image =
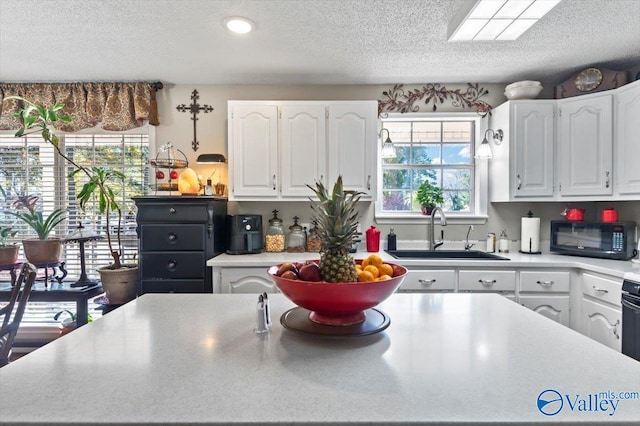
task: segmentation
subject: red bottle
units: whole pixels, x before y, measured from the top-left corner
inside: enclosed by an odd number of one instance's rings
[[[366,232],[366,243],[368,252],[378,252],[380,243],[380,231],[372,225]]]

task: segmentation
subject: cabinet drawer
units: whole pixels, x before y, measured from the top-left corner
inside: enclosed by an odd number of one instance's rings
[[[205,269],[205,259],[204,252],[156,252],[144,253],[141,254],[141,276],[145,278],[186,279],[203,278]]]
[[[157,224],[159,225],[142,225],[140,239],[142,251],[186,251],[190,250],[197,251],[205,251],[205,227],[199,224],[183,225],[179,224],[165,225]]]
[[[141,294],[148,293],[204,293],[204,284],[202,279],[198,280],[141,280]]]
[[[570,288],[570,273],[567,271],[520,271],[520,292],[569,292]]]
[[[464,291],[504,291],[515,292],[516,282],[516,271],[467,270],[459,271],[459,290]]]
[[[137,216],[137,223],[150,222],[171,222],[175,223],[204,222],[208,222],[207,204],[168,203],[166,204],[148,204],[140,205]]]
[[[583,294],[594,298],[600,300],[613,304],[617,306],[621,306],[621,289],[622,285],[621,281],[614,281],[614,280],[587,273],[582,274],[582,280]]]
[[[453,291],[455,288],[455,270],[409,270],[398,291]]]

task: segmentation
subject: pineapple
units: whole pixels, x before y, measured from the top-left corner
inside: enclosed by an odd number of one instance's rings
[[[358,213],[355,208],[357,203],[360,199],[362,192],[344,191],[342,177],[339,176],[330,195],[322,182],[316,182],[316,187],[308,186],[318,197],[319,202],[311,206],[315,213],[314,219],[318,222],[318,233],[322,241],[321,257],[319,267],[323,280],[333,283],[357,281],[357,274],[354,260],[349,251],[357,231],[357,219]]]

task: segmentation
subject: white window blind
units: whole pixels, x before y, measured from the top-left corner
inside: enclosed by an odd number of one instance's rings
[[[117,212],[111,215],[111,230],[106,230],[106,220],[97,211],[97,197],[93,206],[88,206],[83,212],[79,208],[76,197],[88,179],[86,175],[80,173],[71,178],[67,178],[73,167],[57,154],[52,146],[42,141],[40,137],[33,135],[17,138],[10,134],[0,134],[0,183],[7,193],[7,200],[2,200],[1,224],[13,224],[19,231],[16,241],[36,235],[27,225],[6,213],[17,195],[29,194],[40,196],[39,206],[46,217],[56,208],[64,208],[68,210],[67,219],[55,230],[55,236],[64,238],[74,231],[80,222],[85,226],[90,226],[106,239],[85,243],[86,272],[90,277],[97,278],[96,268],[111,263],[105,232],[110,232],[114,238],[118,223]],[[81,165],[114,168],[126,175],[124,185],[113,185],[122,211],[122,240],[125,251],[123,261],[131,261],[137,257],[137,246],[135,214],[135,204],[130,200],[132,196],[146,195],[149,185],[149,135],[147,129],[142,133],[92,133],[62,134],[60,147],[71,158]],[[79,243],[64,244],[63,258],[71,281],[80,275]]]

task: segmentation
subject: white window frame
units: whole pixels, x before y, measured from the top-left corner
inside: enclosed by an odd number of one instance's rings
[[[390,113],[379,121],[378,134],[386,121],[418,121],[422,119],[429,119],[441,121],[474,121],[475,137],[475,144],[472,156],[475,162],[474,167],[474,186],[473,190],[474,212],[446,212],[447,222],[454,224],[485,224],[488,218],[488,159],[475,159],[475,154],[481,142],[488,121],[475,113],[466,113],[444,112],[442,113]],[[417,212],[390,212],[382,210],[383,196],[382,198],[383,186],[382,161],[381,156],[382,142],[378,136],[377,143],[377,187],[378,193],[376,199],[374,216],[377,224],[410,224],[430,222],[430,217]]]

